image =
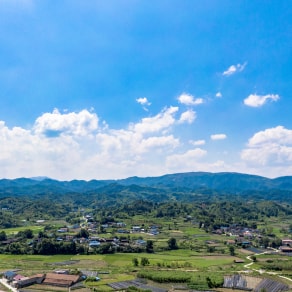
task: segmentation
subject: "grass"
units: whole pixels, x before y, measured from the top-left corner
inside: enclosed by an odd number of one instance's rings
[[[34,234],[37,234],[38,232],[43,231],[44,228],[45,227],[36,225],[37,226],[25,226],[10,228],[0,229],[0,232],[4,231],[8,236],[11,235],[16,234],[20,231],[23,231],[28,229],[32,230]]]
[[[8,288],[0,283],[0,291],[10,291]]]
[[[60,263],[71,260],[76,260],[80,262],[72,265],[69,265],[65,268],[75,268],[79,266],[95,270],[106,269],[116,270],[127,272],[133,268],[132,260],[137,257],[140,262],[142,257],[148,258],[150,262],[150,266],[155,267],[160,263],[166,266],[172,266],[174,263],[179,266],[184,266],[186,262],[189,267],[198,268],[198,269],[205,268],[212,266],[216,266],[229,265],[233,263],[234,258],[228,255],[218,256],[214,255],[210,256],[198,256],[187,250],[177,250],[173,251],[169,251],[155,254],[139,253],[134,253],[128,254],[122,253],[118,253],[110,255],[78,255],[74,256],[68,255],[55,255],[51,256],[29,255],[0,255],[0,269],[4,270],[16,268],[20,268],[24,270],[36,271],[38,270],[42,271],[45,269],[52,270],[57,267],[59,262]]]
[[[130,234],[124,235],[133,238],[143,237],[144,241],[149,239],[154,242],[154,247],[157,252],[152,254],[144,253],[120,253],[105,255],[55,255],[51,256],[29,255],[10,255],[0,254],[0,271],[11,269],[21,269],[20,273],[26,275],[31,275],[37,273],[52,271],[56,269],[73,269],[102,271],[109,272],[109,274],[100,274],[101,281],[85,283],[91,288],[95,287],[99,291],[113,291],[107,284],[114,282],[130,280],[136,278],[136,272],[145,269],[156,270],[163,270],[171,272],[180,271],[188,271],[194,274],[193,282],[200,282],[199,276],[205,281],[206,276],[215,274],[222,275],[222,273],[232,273],[246,269],[242,266],[247,263],[246,259],[244,264],[234,264],[235,257],[230,256],[228,248],[224,243],[229,238],[209,233],[188,222],[178,221],[176,225],[172,221],[167,222],[160,219],[154,220],[148,220],[143,217],[137,217],[130,222],[126,221],[128,227],[131,225],[145,225],[155,224],[164,226],[158,236],[152,236],[144,233]],[[16,228],[0,229],[5,231],[7,235],[14,234],[29,228],[36,234],[43,229],[43,226],[24,226]],[[265,224],[260,225],[260,229],[262,227],[272,226],[274,232],[278,234],[283,226],[288,226],[286,222],[281,223],[271,220]],[[167,246],[167,240],[171,237],[175,237],[180,248],[176,250],[164,250]],[[208,240],[216,242],[216,248],[214,253],[207,253],[206,242]],[[149,266],[144,267],[140,265],[141,257],[146,257],[150,262]],[[245,251],[236,248],[236,254],[245,259]],[[70,265],[57,265],[70,260],[78,261]],[[138,258],[139,263],[138,267],[133,267],[133,259]],[[262,263],[258,262],[253,265],[253,268],[260,268]],[[108,234],[102,234],[101,237],[111,237],[115,234],[110,233]],[[267,259],[265,255],[256,257],[260,260]],[[219,254],[222,249],[225,254]],[[275,257],[269,254],[268,258]],[[64,222],[53,222],[60,224]],[[116,234],[118,237],[122,234]]]

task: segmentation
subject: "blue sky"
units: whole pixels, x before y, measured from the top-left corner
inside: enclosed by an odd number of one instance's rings
[[[250,173],[271,177],[292,175],[292,120],[291,116],[292,100],[290,91],[292,62],[291,53],[291,1],[235,1],[231,0],[205,1],[184,0],[156,1],[123,0],[119,1],[45,0],[0,0],[0,178],[47,176],[62,180],[124,178],[130,176],[153,176],[176,172],[199,171],[221,172],[226,171]]]

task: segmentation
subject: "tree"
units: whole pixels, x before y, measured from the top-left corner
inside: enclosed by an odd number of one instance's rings
[[[38,238],[46,238],[47,237],[45,233],[43,231],[39,231],[38,236]]]
[[[102,254],[111,254],[115,253],[115,250],[113,246],[109,243],[105,244],[103,244],[98,247],[97,252],[97,253]]]
[[[142,266],[145,266],[150,264],[149,259],[144,257],[142,257],[141,260],[141,262],[140,262]]]
[[[82,230],[81,228],[77,235],[78,238],[82,238],[83,237],[84,238],[88,238],[89,237],[89,233],[86,229],[82,228]]]
[[[154,252],[153,241],[151,240],[147,240],[146,245],[146,252],[149,253],[153,253]]]
[[[134,266],[137,267],[139,264],[139,262],[137,258],[133,258],[132,261]]]
[[[7,235],[6,235],[5,231],[1,231],[0,234],[0,241],[5,241],[7,239]]]
[[[20,243],[16,242],[12,243],[11,243],[8,248],[10,253],[13,254],[22,254],[21,246]]]
[[[235,256],[235,250],[234,246],[229,246],[229,252],[231,256]]]
[[[56,253],[57,250],[56,247],[55,243],[50,239],[43,239],[37,246],[37,250],[39,254],[47,255],[51,255]]]
[[[168,242],[168,247],[171,251],[172,250],[178,249],[177,243],[175,237],[174,239],[173,237],[169,239]]]
[[[27,229],[23,231],[19,231],[17,236],[20,237],[24,238],[31,239],[35,236],[33,236],[33,231],[31,229]]]

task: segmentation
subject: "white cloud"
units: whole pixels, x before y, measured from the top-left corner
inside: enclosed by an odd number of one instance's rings
[[[136,101],[144,107],[142,108],[146,111],[148,111],[147,105],[148,106],[152,105],[151,104],[146,97],[140,97],[142,98],[137,98]]]
[[[143,118],[141,122],[136,124],[131,125],[130,129],[136,131],[134,132],[145,133],[151,133],[160,131],[164,129],[168,129],[169,127],[175,123],[175,119],[174,114],[178,111],[178,107],[169,107],[164,110],[160,113],[153,117],[151,117]]]
[[[206,141],[204,140],[198,140],[194,141],[189,141],[189,143],[195,146],[205,145],[206,143]]]
[[[0,160],[0,177],[26,177],[42,175],[60,179],[74,179],[111,178],[126,177],[132,175],[145,175],[145,171],[150,175],[161,174],[167,169],[163,167],[166,155],[172,154],[180,145],[180,140],[172,133],[173,129],[179,122],[175,117],[178,107],[170,107],[163,110],[155,116],[144,118],[137,123],[133,123],[124,129],[112,129],[102,120],[102,127],[98,127],[98,118],[95,113],[87,111],[61,113],[56,109],[51,113],[45,113],[38,117],[31,129],[24,129],[19,127],[9,128],[0,120],[0,141],[1,145]]]
[[[223,76],[230,76],[236,73],[236,72],[240,72],[244,70],[247,64],[247,62],[246,62],[243,64],[231,65],[227,70],[222,73]]]
[[[258,107],[262,106],[269,100],[273,101],[277,101],[280,97],[279,95],[275,94],[262,95],[251,94],[245,99],[244,100],[244,104],[251,107]]]
[[[144,106],[148,106],[151,105],[151,104],[146,97],[141,98],[143,97],[139,98],[137,98],[136,101],[140,104]]]
[[[148,101],[147,97],[140,97],[136,99],[137,102],[143,105],[148,105],[152,104]]]
[[[211,140],[223,140],[227,138],[226,134],[214,134],[210,136]]]
[[[222,93],[221,92],[217,92],[215,96],[218,98],[221,98],[222,97]]]
[[[181,154],[176,154],[168,156],[166,160],[167,172],[170,173],[182,172],[197,171],[219,172],[226,171],[235,171],[233,167],[227,164],[223,160],[219,160],[212,162],[207,162],[208,155],[207,151],[200,148],[196,148],[187,151]]]
[[[166,164],[168,168],[172,168],[176,169],[179,167],[183,167],[189,169],[189,167],[194,168],[194,166],[197,162],[199,160],[205,156],[206,156],[207,152],[207,151],[200,148],[197,148],[186,151],[185,153],[179,154],[169,155],[166,160]]]
[[[179,122],[180,123],[184,123],[186,122],[190,124],[196,119],[196,113],[192,110],[188,110],[184,112],[183,112],[180,117]]]
[[[246,147],[241,153],[242,160],[241,164],[230,163],[213,157],[214,153],[210,153],[198,147],[205,144],[206,140],[191,140],[186,144],[176,136],[177,131],[181,131],[181,122],[192,122],[195,117],[195,112],[189,110],[179,114],[178,107],[167,107],[154,116],[146,117],[121,129],[113,129],[104,121],[99,122],[99,118],[93,111],[83,110],[76,112],[67,111],[62,113],[56,109],[50,113],[45,113],[38,117],[32,127],[27,129],[16,127],[9,128],[4,121],[0,121],[0,177],[27,177],[43,175],[63,180],[74,179],[93,179],[121,178],[135,175],[140,176],[153,176],[173,172],[198,171],[239,171],[275,174],[275,169],[282,174],[292,173],[292,131],[281,126],[256,133],[250,139]],[[213,140],[226,138],[226,134],[217,134],[210,136]],[[223,157],[229,159],[230,155]]]
[[[197,105],[204,103],[204,100],[201,98],[194,98],[194,96],[186,93],[181,94],[178,98],[178,100],[181,104],[188,105],[192,106]]]
[[[285,173],[287,172],[287,168],[291,169],[292,161],[292,130],[287,129],[282,126],[276,126],[278,127],[271,128],[255,133],[249,140],[247,146],[241,153],[241,158],[247,163],[254,166],[259,167],[273,167],[275,166],[284,168],[286,167]]]
[[[286,144],[291,144],[292,146],[292,130],[287,129],[282,126],[277,126],[277,127],[264,130],[257,133],[251,138],[249,139],[248,146],[251,147],[256,147],[263,144],[273,142],[273,143]]]
[[[73,112],[61,114],[57,108],[51,113],[46,113],[39,117],[36,121],[34,127],[35,132],[44,134],[46,136],[54,136],[56,137],[62,134],[67,135],[76,135],[83,136],[88,135],[98,129],[98,119],[97,115],[86,110],[83,110],[78,113]]]

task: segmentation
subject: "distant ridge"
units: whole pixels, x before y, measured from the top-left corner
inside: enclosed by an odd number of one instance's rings
[[[79,194],[91,196],[97,196],[110,197],[120,199],[124,197],[157,200],[167,200],[171,199],[178,200],[191,200],[195,199],[196,194],[204,197],[218,195],[224,195],[251,196],[263,199],[275,199],[287,200],[292,198],[292,176],[285,176],[272,179],[260,176],[247,174],[228,172],[215,173],[205,172],[189,172],[185,173],[167,174],[166,175],[154,177],[130,177],[125,179],[111,180],[94,180],[86,181],[82,180],[62,181],[55,180],[44,177],[10,179],[0,179],[0,197],[7,196],[29,196],[50,195]]]
[[[35,177],[30,177],[29,179],[37,181],[42,181],[46,179],[51,179],[51,178],[44,176],[37,176]]]

